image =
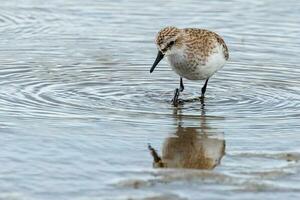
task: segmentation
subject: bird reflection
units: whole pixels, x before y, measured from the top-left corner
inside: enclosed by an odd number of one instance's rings
[[[153,167],[158,168],[182,168],[205,169],[214,169],[220,162],[225,153],[225,141],[223,138],[223,132],[221,135],[221,139],[219,134],[207,125],[205,116],[200,117],[200,127],[182,127],[182,115],[176,118],[179,120],[179,124],[176,129],[176,131],[172,137],[166,138],[163,144],[162,151],[162,156],[160,156],[154,148],[149,144],[148,147],[153,158]]]

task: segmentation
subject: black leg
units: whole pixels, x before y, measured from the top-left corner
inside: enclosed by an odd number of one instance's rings
[[[206,91],[207,85],[209,79],[207,79],[204,85],[205,86],[203,86],[201,91],[202,91],[201,95],[201,99],[204,99],[204,95]]]
[[[173,105],[176,106],[177,106],[179,102],[178,101],[179,96],[180,92],[181,92],[185,89],[184,88],[182,77],[180,77],[180,86],[179,90],[177,87],[174,92],[174,96],[172,100]]]
[[[183,80],[181,76],[180,78],[180,91],[181,93],[184,89]]]
[[[177,87],[174,92],[174,96],[172,100],[172,104],[175,106],[179,105],[178,104],[179,90]]]

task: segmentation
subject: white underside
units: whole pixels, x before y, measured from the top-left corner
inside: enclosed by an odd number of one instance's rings
[[[213,52],[208,58],[206,63],[199,63],[195,68],[191,65],[189,65],[183,55],[185,51],[180,51],[178,50],[171,54],[167,56],[168,61],[172,69],[180,76],[190,80],[202,80],[206,79],[210,77],[217,71],[223,67],[226,62],[226,60],[223,53],[223,47],[219,44],[213,51]]]

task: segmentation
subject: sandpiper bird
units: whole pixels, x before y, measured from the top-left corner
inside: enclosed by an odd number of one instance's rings
[[[211,31],[203,29],[191,28],[180,29],[175,27],[166,27],[159,31],[155,41],[158,48],[158,53],[155,61],[150,70],[151,74],[159,62],[166,56],[171,67],[180,77],[180,87],[175,89],[174,95],[172,102],[174,106],[178,106],[178,101],[179,93],[184,90],[183,79],[184,78],[191,80],[206,80],[202,90],[200,99],[204,101],[204,96],[209,78],[217,71],[222,68],[229,57],[228,49],[223,39],[217,34]]]

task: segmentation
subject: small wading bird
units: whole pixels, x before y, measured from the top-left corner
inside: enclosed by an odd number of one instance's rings
[[[174,27],[166,27],[159,31],[155,41],[158,48],[158,53],[155,61],[150,70],[151,74],[160,61],[166,56],[171,67],[180,77],[180,87],[175,89],[174,95],[172,102],[174,106],[178,106],[178,101],[179,93],[184,90],[183,79],[184,78],[191,80],[206,80],[202,90],[200,100],[203,102],[206,89],[209,78],[217,71],[223,67],[229,57],[228,49],[223,39],[216,33],[204,29],[190,28],[181,29]]]

